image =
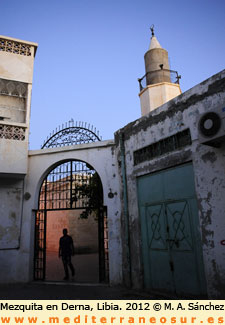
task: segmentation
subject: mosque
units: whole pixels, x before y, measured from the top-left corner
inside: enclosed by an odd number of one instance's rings
[[[47,139],[40,150],[28,150],[33,67],[38,44],[0,35],[0,269],[0,283],[9,283],[39,281],[62,281],[62,265],[57,255],[59,238],[63,228],[67,228],[75,243],[74,263],[76,270],[75,280],[79,283],[108,283],[112,285],[123,285],[148,291],[166,293],[171,296],[205,298],[225,298],[225,171],[224,167],[225,153],[225,69],[182,94],[181,92],[178,72],[170,70],[167,51],[160,45],[151,27],[152,34],[149,48],[145,55],[145,75],[139,79],[141,117],[116,131],[114,139],[102,141],[96,129],[85,123],[70,121],[57,129]]]

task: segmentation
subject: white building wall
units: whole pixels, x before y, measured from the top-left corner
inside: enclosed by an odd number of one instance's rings
[[[16,282],[32,280],[33,276],[34,231],[35,211],[38,207],[39,190],[45,177],[53,167],[69,159],[81,160],[91,165],[98,173],[102,181],[104,197],[104,205],[107,206],[108,214],[109,251],[110,284],[115,285],[121,283],[122,279],[121,227],[120,222],[120,207],[119,190],[117,174],[115,164],[114,145],[113,141],[103,141],[89,144],[85,144],[74,146],[50,149],[45,149],[29,152],[28,167],[28,173],[25,179],[24,196],[21,233],[19,249],[11,251],[6,250],[4,251],[0,250],[0,259],[5,263],[0,267],[8,272],[1,272],[0,282]],[[113,198],[108,197],[109,192],[114,194]],[[8,267],[12,265],[15,267]]]
[[[0,59],[0,115],[1,119],[0,126],[0,153],[0,173],[19,174],[26,174],[27,168],[29,133],[30,111],[32,84],[34,59],[37,48],[37,44],[3,36],[0,35],[1,44]]]

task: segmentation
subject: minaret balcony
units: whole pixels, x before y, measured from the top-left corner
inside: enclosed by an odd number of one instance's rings
[[[161,69],[150,71],[146,73],[143,77],[138,79],[140,90],[140,92],[144,89],[149,85],[153,85],[159,83],[166,82],[170,83],[179,84],[179,81],[181,77],[182,76],[178,75],[178,72],[173,70],[163,69],[164,68],[160,66]]]

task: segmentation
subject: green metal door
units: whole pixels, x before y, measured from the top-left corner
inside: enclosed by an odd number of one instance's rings
[[[206,289],[202,258],[201,241],[199,232],[198,211],[196,202],[193,171],[192,164],[187,164],[156,173],[139,177],[137,182],[139,209],[141,226],[145,288],[159,290],[181,294],[202,295],[206,294]]]

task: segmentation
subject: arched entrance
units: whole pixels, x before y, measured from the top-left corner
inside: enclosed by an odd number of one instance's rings
[[[58,249],[59,237],[62,236],[62,229],[67,228],[75,243],[75,268],[79,271],[74,280],[78,282],[108,282],[108,238],[106,208],[103,205],[103,192],[101,180],[94,168],[85,162],[76,160],[70,160],[62,163],[53,168],[45,178],[40,189],[39,200],[39,208],[36,213],[35,228],[34,276],[34,280],[49,280],[60,281],[63,276],[57,273],[57,269],[63,269],[62,263],[58,257]],[[94,277],[93,272],[98,276]]]

